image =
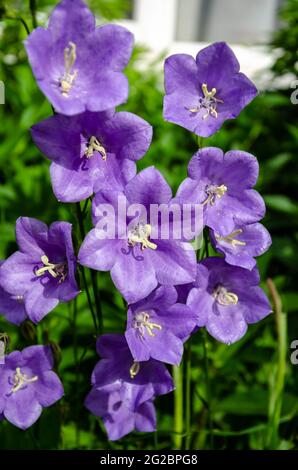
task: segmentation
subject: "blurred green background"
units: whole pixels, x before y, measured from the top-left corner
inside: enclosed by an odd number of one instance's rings
[[[273,240],[272,248],[258,260],[264,287],[268,294],[266,279],[273,279],[282,304],[275,313],[256,325],[251,325],[245,338],[231,346],[225,346],[199,332],[192,338],[191,375],[191,433],[185,437],[185,426],[180,435],[175,433],[174,394],[157,399],[158,432],[151,434],[132,434],[115,443],[108,442],[102,424],[84,408],[83,401],[90,388],[90,376],[96,360],[94,332],[85,294],[71,304],[61,305],[46,317],[35,330],[28,322],[20,328],[10,325],[0,316],[0,332],[6,332],[10,338],[10,350],[41,342],[54,344],[58,372],[65,386],[65,399],[44,412],[41,419],[29,431],[21,432],[5,421],[0,424],[0,449],[168,449],[188,446],[193,449],[295,449],[298,444],[298,365],[290,364],[291,342],[298,337],[298,190],[298,146],[297,107],[290,100],[292,89],[263,91],[241,114],[235,121],[227,122],[219,132],[203,144],[218,146],[225,150],[243,149],[256,155],[260,163],[260,176],[257,188],[266,200],[267,214],[264,223],[271,233]],[[48,224],[56,220],[71,220],[77,232],[74,206],[58,204],[52,193],[48,169],[49,164],[32,143],[29,130],[33,124],[51,115],[51,108],[35,84],[22,42],[26,37],[25,27],[17,18],[23,17],[32,30],[29,1],[0,1],[0,78],[5,84],[6,103],[0,109],[0,260],[16,250],[14,230],[16,218],[22,215],[39,218]],[[186,174],[188,161],[197,148],[196,141],[188,131],[162,120],[163,79],[160,65],[166,53],[153,63],[149,63],[145,73],[137,67],[149,53],[138,45],[127,71],[130,83],[129,101],[122,107],[148,120],[155,127],[151,149],[138,165],[140,169],[153,164],[161,171],[175,191]],[[287,0],[281,12],[281,28],[272,39],[271,47],[278,50],[278,59],[272,68],[277,77],[290,73],[297,75],[298,19],[298,0]],[[108,274],[100,273],[98,279],[104,314],[104,332],[123,332],[126,318],[122,300],[113,287]],[[124,17],[129,13],[130,2],[121,0],[91,1],[89,5],[97,15],[99,23]],[[55,0],[37,0],[38,22],[45,22]],[[86,225],[91,223],[87,215]]]

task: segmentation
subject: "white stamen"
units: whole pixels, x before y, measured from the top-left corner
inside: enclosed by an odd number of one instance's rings
[[[210,205],[214,205],[216,201],[216,198],[221,199],[227,191],[229,189],[223,184],[219,186],[212,185],[208,185],[205,190],[206,195],[207,193],[207,198],[203,201],[202,205],[206,205],[206,204],[210,203]]]
[[[231,244],[233,247],[238,246],[245,246],[246,244],[246,242],[238,240],[235,238],[233,238],[237,236],[243,232],[242,229],[239,229],[234,231],[228,235],[224,237],[225,236],[220,236],[217,234],[215,234],[215,237],[218,242],[223,241]]]
[[[140,363],[138,362],[133,362],[132,366],[130,367],[130,371],[129,369],[131,379],[134,379],[139,372],[140,370]]]
[[[228,292],[226,288],[220,285],[216,287],[216,288],[213,292],[213,296],[220,305],[227,306],[234,304],[235,306],[238,302],[238,296],[232,292]]]
[[[204,96],[199,98],[199,103],[197,106],[188,109],[190,112],[195,114],[197,113],[202,109],[206,109],[206,114],[203,115],[203,119],[205,119],[210,115],[216,118],[218,117],[217,106],[218,103],[224,104],[224,101],[215,97],[217,90],[216,88],[212,88],[211,91],[208,91],[208,87],[206,83],[203,83],[201,88]]]
[[[90,159],[93,155],[95,150],[101,154],[102,158],[102,160],[106,161],[107,157],[106,150],[95,136],[92,136],[87,144],[87,147],[84,153],[84,157],[85,155],[87,159]]]
[[[64,281],[66,277],[65,267],[65,263],[60,263],[56,264],[50,263],[48,258],[45,254],[41,257],[41,261],[44,265],[45,266],[36,270],[35,275],[38,277],[42,276],[47,272],[54,278],[60,277],[59,283],[65,282]]]
[[[139,223],[133,229],[129,231],[128,238],[128,243],[130,246],[134,246],[138,243],[142,244],[141,245],[141,249],[144,250],[147,248],[152,248],[150,249],[156,250],[158,246],[154,243],[149,241],[149,239],[151,232],[151,225],[147,224]]]
[[[146,331],[151,337],[155,336],[154,329],[161,331],[162,329],[161,325],[149,321],[150,319],[150,315],[146,312],[141,312],[136,314],[134,318],[133,327],[138,330],[139,330],[140,334],[144,337]]]
[[[76,53],[76,44],[70,41],[69,46],[64,49],[64,56],[65,72],[60,80],[60,84],[61,92],[64,97],[68,97],[70,91],[77,76],[78,71],[71,72],[72,68],[76,61],[77,56]]]
[[[23,386],[23,385],[35,382],[38,380],[38,376],[33,376],[32,378],[28,378],[26,375],[21,373],[21,369],[18,367],[17,366],[16,371],[14,378],[14,385],[12,389],[11,390],[12,393],[14,393],[21,389]]]

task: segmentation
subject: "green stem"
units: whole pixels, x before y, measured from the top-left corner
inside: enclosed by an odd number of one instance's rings
[[[90,293],[86,276],[85,270],[83,266],[80,266],[82,275],[83,282],[87,297],[88,303],[92,317],[96,334],[100,333],[99,332],[99,331],[94,310],[92,301]],[[76,203],[76,211],[79,228],[82,241],[85,237],[85,232],[82,214],[80,203]]]
[[[207,341],[206,332],[203,328],[202,332],[203,342],[203,348],[204,370],[205,377],[206,391],[206,401],[208,404],[208,424],[210,439],[210,448],[214,450],[214,442],[213,427],[212,410],[211,395],[211,391],[209,373],[208,355],[207,352]]]
[[[73,302],[73,318],[72,322],[73,332],[73,347],[75,367],[75,405],[76,427],[75,436],[76,446],[77,450],[80,446],[80,439],[79,416],[80,405],[79,398],[79,376],[80,372],[79,368],[78,349],[77,325],[77,298],[75,298]]]
[[[21,22],[25,29],[27,34],[30,35],[30,30],[26,22],[22,17],[17,17],[5,16],[1,18],[4,20],[20,21]]]
[[[95,270],[90,269],[92,286],[96,309],[96,313],[98,324],[99,329],[99,333],[102,333],[103,322],[102,321],[102,312],[100,295],[99,290],[97,284],[97,274]],[[79,224],[80,232],[82,241],[85,237],[86,233],[85,233],[83,213],[79,201],[76,205],[77,216]]]
[[[209,257],[209,239],[207,229],[205,229],[203,234],[204,238],[205,246],[205,250],[204,255],[207,257]]]
[[[91,269],[90,271],[91,273],[91,279],[94,297],[95,301],[97,318],[98,323],[99,327],[99,331],[102,335],[103,329],[103,318],[101,304],[100,294],[97,283],[97,272]]]
[[[186,393],[185,402],[186,424],[185,450],[189,450],[191,441],[191,410],[192,406],[191,385],[191,344],[192,343],[188,342],[185,347],[186,361],[186,388],[185,395]]]
[[[281,418],[282,404],[286,370],[287,346],[287,317],[285,313],[283,313],[281,300],[275,285],[272,279],[268,279],[267,284],[273,302],[277,333],[278,342],[277,345],[277,352],[278,360],[273,382],[271,385],[271,390],[269,402],[268,425],[267,443],[266,444],[267,449],[274,450],[278,449],[279,441],[279,426]]]
[[[36,10],[36,4],[35,0],[29,0],[30,11],[31,13],[32,20],[32,24],[34,29],[37,28]]]
[[[199,136],[196,136],[197,140],[197,144],[199,148],[200,149],[204,148],[203,147],[203,144],[204,138]]]
[[[183,375],[182,366],[173,366],[173,374],[175,386],[176,388],[174,394],[174,441],[175,449],[178,450],[182,448],[183,432],[184,427],[183,422]]]

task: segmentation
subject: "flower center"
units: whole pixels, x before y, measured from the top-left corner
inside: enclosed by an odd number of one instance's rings
[[[83,156],[84,156],[88,159],[90,159],[93,155],[95,151],[99,152],[101,154],[102,158],[102,160],[106,161],[107,157],[106,151],[105,149],[100,142],[95,136],[92,136],[86,145],[86,149]]]
[[[239,246],[245,246],[246,244],[246,242],[238,240],[235,238],[233,237],[236,237],[243,232],[242,229],[239,229],[232,232],[228,235],[224,237],[217,234],[215,234],[215,236],[216,240],[220,242],[222,241],[226,242],[230,244],[234,247]]]
[[[158,246],[154,243],[149,241],[149,239],[151,232],[151,226],[150,224],[138,223],[133,229],[129,231],[128,236],[128,243],[130,246],[134,246],[138,243],[142,244],[141,245],[141,249],[144,250],[147,248],[152,248],[150,249],[156,250]]]
[[[232,292],[228,292],[226,288],[220,285],[214,289],[214,290],[212,294],[213,296],[220,305],[226,306],[234,304],[235,306],[238,302],[238,296]]]
[[[227,191],[229,189],[223,184],[219,186],[213,185],[206,185],[205,192],[207,196],[207,197],[203,203],[201,204],[204,205],[210,203],[210,205],[214,205],[216,201],[216,198],[221,199]]]
[[[138,362],[133,362],[133,363],[129,370],[131,379],[134,379],[139,372],[140,370],[140,363]]]
[[[198,113],[201,109],[205,109],[206,113],[203,115],[203,119],[205,119],[210,115],[216,118],[218,117],[217,107],[218,103],[224,104],[224,101],[215,97],[217,90],[216,88],[212,88],[211,91],[208,91],[208,87],[206,83],[203,83],[201,88],[202,88],[203,95],[204,96],[199,98],[199,103],[197,106],[187,109],[192,113]]]
[[[64,58],[65,72],[60,81],[60,85],[61,93],[64,97],[68,97],[70,91],[77,76],[78,72],[77,70],[72,71],[73,65],[75,64],[77,56],[76,53],[76,44],[72,42],[69,42],[69,47],[64,48]]]
[[[18,367],[17,366],[16,371],[13,381],[13,387],[11,390],[12,393],[14,393],[21,389],[23,386],[24,385],[35,382],[38,380],[38,376],[33,376],[32,378],[28,378],[26,375],[21,373],[21,369]]]
[[[147,332],[149,336],[153,337],[156,335],[153,331],[154,329],[158,330],[162,330],[162,326],[156,323],[152,322],[150,322],[150,315],[146,312],[140,312],[135,315],[133,324],[133,328],[139,331],[140,335],[144,337],[146,332]]]
[[[35,271],[35,276],[39,277],[43,276],[47,272],[54,278],[60,277],[59,282],[59,284],[65,281],[66,275],[67,275],[65,263],[60,263],[56,264],[50,263],[48,257],[44,254],[41,258],[41,262],[42,262],[44,266]]]

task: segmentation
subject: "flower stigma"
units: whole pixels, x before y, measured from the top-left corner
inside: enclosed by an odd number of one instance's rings
[[[217,234],[215,234],[215,236],[216,240],[220,242],[222,241],[226,242],[230,244],[234,247],[239,246],[245,246],[246,244],[246,242],[238,240],[234,237],[236,237],[244,231],[241,229],[239,229],[232,232],[228,235],[224,237]]]
[[[238,296],[232,292],[228,292],[226,288],[220,285],[214,289],[214,290],[212,295],[220,305],[227,306],[232,305],[236,305],[238,302]]]
[[[144,337],[146,332],[147,332],[149,336],[154,337],[155,335],[156,334],[152,331],[155,329],[160,331],[162,330],[162,326],[156,323],[152,322],[150,322],[150,315],[146,312],[140,312],[135,315],[133,324],[133,328],[138,330],[143,337]]]
[[[77,56],[76,53],[76,44],[70,41],[69,46],[64,49],[64,58],[65,72],[60,81],[61,94],[65,97],[68,97],[73,85],[73,83],[77,76],[78,72],[77,70],[71,72],[72,68],[76,61]]]
[[[206,204],[210,203],[210,205],[214,205],[216,201],[216,198],[220,199],[224,196],[228,189],[226,185],[223,184],[219,186],[213,185],[212,184],[206,186],[205,191],[207,198],[203,201],[202,205],[206,205]]]
[[[129,370],[131,379],[134,379],[139,372],[140,370],[140,363],[138,362],[133,362],[133,363]]]
[[[32,378],[28,378],[26,375],[21,373],[21,370],[19,366],[18,368],[17,366],[16,371],[13,381],[13,387],[11,390],[12,393],[14,393],[21,389],[23,386],[24,385],[35,382],[38,380],[38,376],[33,376]]]
[[[41,262],[42,262],[44,266],[35,271],[35,275],[38,277],[42,276],[47,272],[54,278],[60,277],[59,284],[65,281],[66,276],[65,267],[65,263],[58,263],[56,264],[50,263],[48,257],[44,254],[41,258]]]
[[[208,91],[208,87],[206,83],[203,83],[201,88],[202,88],[203,95],[204,96],[199,98],[199,104],[196,106],[192,108],[188,108],[188,110],[192,113],[198,113],[201,109],[205,109],[206,111],[202,118],[205,119],[210,115],[216,118],[218,117],[217,106],[218,103],[224,104],[224,101],[215,97],[217,90],[216,88],[212,88],[211,91]]]
[[[129,231],[128,236],[128,242],[129,246],[134,246],[138,243],[142,244],[141,245],[141,250],[146,250],[144,249],[149,248],[155,250],[157,249],[157,245],[149,240],[149,239],[151,232],[151,226],[150,224],[138,223],[133,229]]]
[[[94,136],[92,136],[89,140],[89,141],[86,145],[87,147],[85,151],[83,156],[84,156],[88,159],[90,159],[93,155],[95,151],[99,152],[101,154],[102,158],[102,160],[106,161],[107,159],[107,154],[105,149],[98,139]]]

